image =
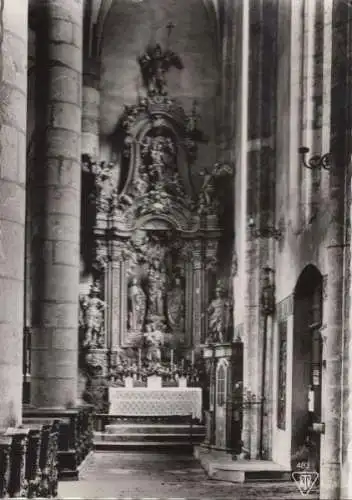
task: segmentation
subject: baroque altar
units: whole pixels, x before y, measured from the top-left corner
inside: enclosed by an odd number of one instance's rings
[[[192,180],[192,169],[196,160],[198,144],[206,139],[200,128],[196,105],[187,113],[179,103],[168,95],[165,76],[169,68],[173,66],[181,70],[183,66],[179,56],[157,45],[149,48],[139,59],[145,90],[134,106],[126,106],[118,121],[113,144],[118,160],[109,164],[97,162],[87,156],[83,155],[83,167],[94,179],[94,191],[90,199],[94,205],[95,219],[92,230],[94,243],[93,260],[94,282],[88,295],[81,300],[82,332],[81,346],[91,355],[90,364],[99,368],[105,377],[110,377],[110,386],[130,375],[136,382],[156,373],[165,378],[175,380],[185,375],[194,382],[197,378],[196,362],[199,357],[200,346],[209,340],[210,335],[213,340],[224,341],[231,327],[231,304],[221,283],[215,286],[219,242],[222,232],[221,217],[223,190],[232,180],[233,171],[230,165],[219,161],[210,171],[202,170],[202,189],[196,194]],[[216,288],[216,296],[210,296]]]

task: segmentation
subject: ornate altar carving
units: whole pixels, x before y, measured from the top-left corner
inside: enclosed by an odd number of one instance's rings
[[[195,193],[190,178],[190,169],[197,156],[197,145],[206,139],[198,127],[199,119],[195,103],[188,114],[176,100],[167,95],[166,75],[171,66],[182,69],[182,62],[178,55],[157,45],[149,48],[139,59],[146,95],[139,98],[135,105],[126,106],[118,122],[113,144],[117,159],[115,163],[97,163],[84,160],[84,165],[94,174],[95,184],[92,198],[96,211],[94,233],[95,247],[94,262],[95,276],[105,283],[105,297],[97,297],[93,293],[82,301],[81,315],[85,333],[83,346],[105,351],[105,357],[115,368],[122,363],[120,353],[122,347],[127,357],[124,362],[134,367],[138,366],[137,349],[143,349],[141,362],[150,358],[149,362],[158,363],[166,348],[186,356],[185,350],[197,345],[205,338],[204,319],[210,313],[209,329],[213,336],[226,335],[225,298],[221,295],[208,306],[208,272],[215,274],[218,263],[217,248],[222,229],[219,222],[223,199],[222,188],[233,174],[232,167],[224,164],[216,164],[211,172],[206,172],[200,194]],[[155,344],[149,340],[157,332],[163,340]],[[223,306],[221,315],[215,305],[221,302]]]

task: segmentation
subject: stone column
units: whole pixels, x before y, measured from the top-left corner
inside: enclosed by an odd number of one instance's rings
[[[1,2],[0,19],[0,55],[1,59],[0,70],[1,99],[0,132],[0,162],[1,166],[0,181],[1,202],[0,207],[0,290],[1,296],[0,319],[0,336],[1,340],[0,359],[0,384],[1,390],[0,427],[21,424],[22,404],[22,345],[23,323],[24,278],[25,193],[26,173],[26,118],[27,96],[27,35],[28,31],[27,18],[28,2],[24,0],[6,0]]]
[[[78,354],[79,239],[80,229],[81,147],[81,97],[83,0],[48,0],[39,7],[40,21],[38,25],[38,70],[40,74],[40,88],[37,92],[41,107],[43,132],[42,142],[38,145],[36,161],[41,174],[37,176],[36,195],[41,202],[37,216],[40,226],[40,257],[37,268],[37,287],[34,308],[32,351],[32,369],[31,404],[40,407],[63,408],[74,405],[77,400]]]
[[[341,401],[342,351],[343,323],[342,325],[343,289],[343,247],[332,244],[328,249],[328,258],[329,270],[327,286],[327,301],[326,314],[327,326],[326,339],[323,351],[323,356],[326,362],[326,367],[323,372],[322,389],[322,397],[323,419],[325,423],[325,433],[321,438],[320,490],[320,498],[329,499],[338,498],[340,489],[340,463],[341,443],[340,439]]]
[[[332,216],[332,222],[329,228],[327,253],[328,273],[326,289],[327,297],[325,309],[323,314],[327,327],[322,333],[324,341],[323,348],[323,357],[325,364],[322,375],[322,418],[325,423],[325,432],[321,439],[320,488],[320,497],[329,500],[335,498],[340,498],[341,460],[341,433],[344,407],[342,400],[343,363],[350,363],[348,356],[348,343],[346,347],[346,357],[344,357],[343,332],[344,288],[344,226],[340,223],[344,218],[344,200],[343,195],[345,168],[343,154],[343,149],[341,146],[340,153],[336,152],[330,172],[330,208]]]
[[[82,96],[82,152],[91,156],[91,158],[96,159],[99,157],[99,129],[100,107],[100,94],[99,90],[100,70],[100,65],[95,59],[90,58],[84,62]]]

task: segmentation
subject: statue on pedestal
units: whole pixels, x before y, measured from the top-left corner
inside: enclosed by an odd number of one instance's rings
[[[142,330],[143,325],[144,321],[145,309],[145,304],[146,298],[144,293],[136,277],[132,277],[128,290],[128,327],[129,331],[137,332]]]
[[[96,286],[92,286],[91,290],[88,296],[81,297],[80,304],[81,308],[80,315],[80,321],[84,330],[84,337],[83,346],[87,347],[98,348],[103,347],[104,343],[104,333],[103,329],[104,321],[104,312],[106,305],[104,301],[99,298],[99,288]]]
[[[214,300],[212,300],[208,308],[209,321],[208,330],[209,334],[208,337],[208,341],[221,343],[227,340],[226,336],[227,336],[231,321],[232,307],[231,302],[226,295],[224,287],[219,282],[216,288],[216,296]]]
[[[161,363],[161,351],[160,346],[163,344],[164,338],[163,332],[157,328],[157,324],[151,323],[146,325],[146,331],[144,337],[147,347],[147,352],[146,356],[147,360],[151,363]]]

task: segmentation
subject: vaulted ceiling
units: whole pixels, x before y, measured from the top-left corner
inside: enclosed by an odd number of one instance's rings
[[[99,40],[101,40],[104,27],[105,20],[115,0],[85,0],[85,8],[86,12],[89,12],[89,21],[91,26],[95,26],[95,32]],[[222,0],[201,0],[208,14],[209,18],[212,18],[213,22],[218,25],[219,23],[219,15]],[[125,7],[128,4],[143,4],[146,0],[124,0]]]

